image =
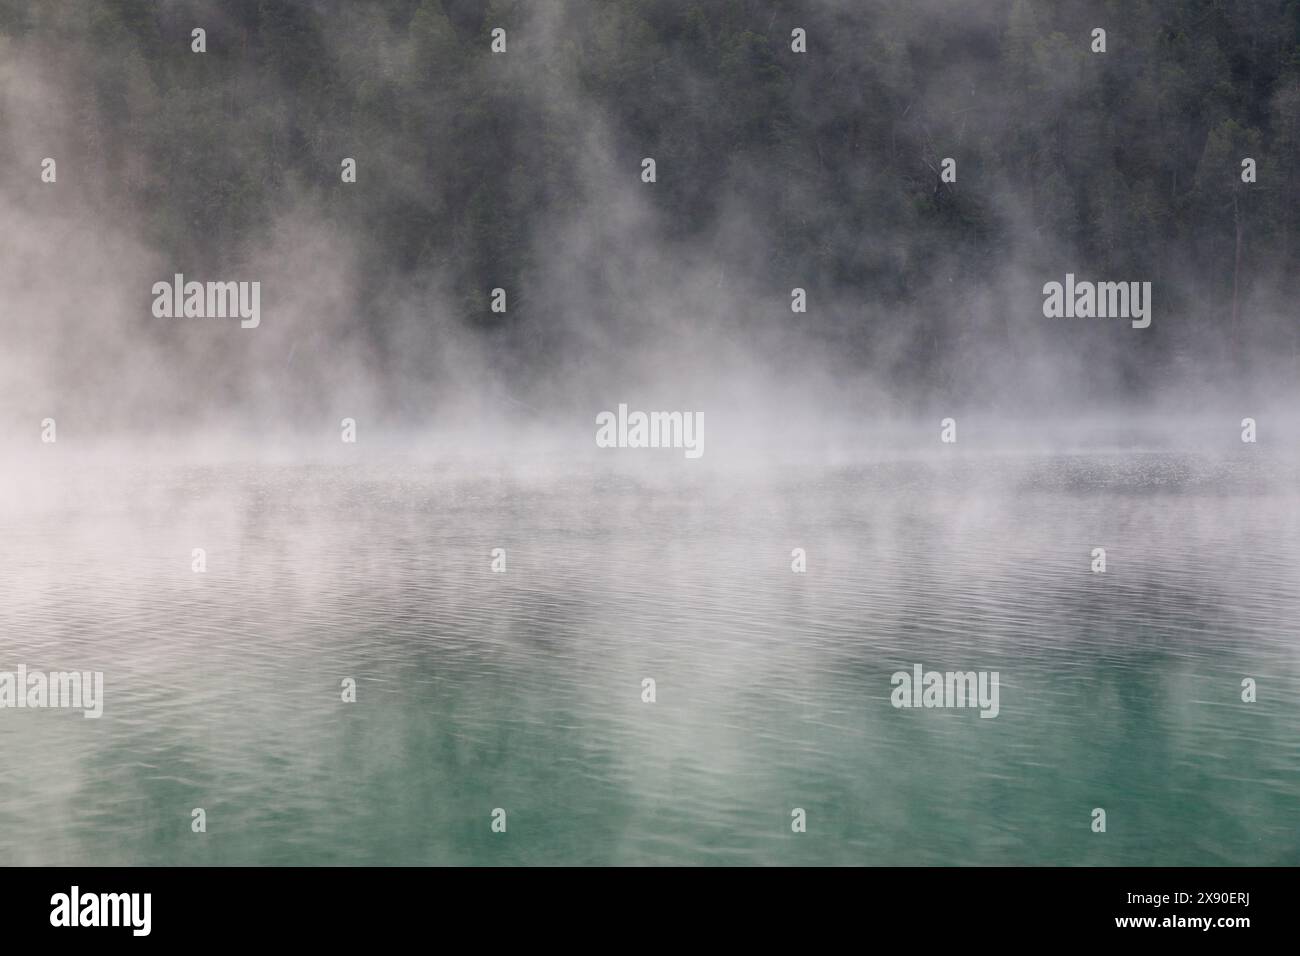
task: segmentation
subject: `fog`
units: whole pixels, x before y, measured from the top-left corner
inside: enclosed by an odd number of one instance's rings
[[[1240,865],[1296,863],[1300,424],[1297,419],[1300,113],[1294,2],[885,0],[540,0],[0,1],[0,752],[0,860],[69,864],[770,863]],[[930,669],[999,675],[997,715],[898,706],[892,676]],[[103,676],[100,717],[5,700],[3,677],[16,668]],[[1091,285],[1066,314],[1111,308],[1101,283],[1150,283],[1150,317],[1049,317],[1050,283]]]
[[[356,420],[360,454],[588,454],[597,412],[618,407],[703,411],[708,424],[707,461],[787,456],[812,462],[937,451],[940,419],[957,420],[960,446],[1232,448],[1244,417],[1255,417],[1267,442],[1294,447],[1297,364],[1292,247],[1262,226],[1250,233],[1237,330],[1230,329],[1232,193],[1238,159],[1218,171],[1222,195],[1172,229],[1107,242],[1107,201],[1137,206],[1148,178],[1116,166],[1073,231],[1049,211],[1080,203],[1079,186],[991,164],[989,144],[1021,128],[1097,145],[1097,156],[1137,149],[1129,128],[1146,120],[1138,61],[1170,5],[1075,6],[1025,25],[1016,3],[743,4],[695,13],[607,4],[391,4],[384,8],[314,2],[272,16],[249,4],[126,4],[76,16],[73,4],[7,5],[0,36],[2,101],[0,418],[13,454],[38,453],[41,420],[56,419],[59,444],[231,454],[334,455],[342,418]],[[1042,286],[1066,277],[1153,282],[1153,323],[1145,330],[1116,319],[1045,319]],[[151,286],[178,273],[197,281],[260,281],[261,325],[244,330],[232,319],[155,317]],[[705,134],[748,96],[764,129],[726,155],[702,158],[686,138]],[[1029,32],[1044,74],[1031,98],[1008,74],[1017,28]],[[1188,181],[1202,176],[1212,116],[1167,151]],[[748,30],[763,53],[731,74],[710,67],[727,35]],[[1263,143],[1260,218],[1296,191]],[[483,186],[482,207],[448,206],[452,180]],[[862,115],[890,133],[895,145],[857,143]],[[1270,25],[1263,16],[1203,28],[1252,36]],[[707,40],[697,63],[683,45],[697,14]],[[1088,53],[1088,26],[1108,24],[1110,52]],[[942,156],[958,158],[957,183],[939,184],[932,171]],[[669,63],[649,60],[653,33],[673,37]],[[1106,69],[1134,99],[1082,107],[1111,93]],[[808,53],[790,52],[790,27],[809,30]],[[489,30],[507,29],[508,52],[491,54]],[[191,27],[207,30],[207,53],[189,51]],[[340,182],[341,158],[357,159],[357,182]],[[656,158],[657,183],[641,182],[641,158]],[[42,158],[57,159],[57,182],[41,181]],[[489,311],[494,287],[506,289],[507,312]],[[791,312],[793,288],[807,290],[807,313]],[[934,191],[940,210],[907,209]],[[651,112],[650,100],[674,104],[672,116]]]

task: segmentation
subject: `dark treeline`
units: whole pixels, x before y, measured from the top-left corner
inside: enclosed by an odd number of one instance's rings
[[[281,216],[305,205],[357,248],[359,332],[383,363],[414,363],[448,326],[482,337],[511,374],[540,374],[656,324],[637,292],[707,289],[731,305],[717,322],[731,334],[784,347],[791,287],[807,288],[811,307],[796,325],[835,368],[869,367],[892,380],[958,388],[962,360],[1017,349],[1017,327],[1043,328],[1041,284],[1065,274],[1155,283],[1156,321],[1112,355],[1119,328],[1103,337],[1117,379],[1131,388],[1182,361],[1244,363],[1259,355],[1295,362],[1300,142],[1300,0],[1126,0],[1110,3],[683,0],[476,3],[465,0],[147,2],[0,2],[0,43],[48,51],[47,69],[75,107],[51,145],[4,143],[9,178],[31,173],[31,149],[54,150],[95,170],[96,191],[78,196],[100,213],[136,222],[145,242],[191,274],[242,264]],[[393,318],[399,301],[436,289],[439,313],[423,332]],[[488,311],[488,292],[499,285],[511,293],[506,316]],[[190,29],[207,29],[207,54],[190,53]],[[340,182],[341,158],[357,158],[358,183]],[[640,183],[642,157],[657,160],[658,183]],[[508,53],[490,53],[492,28],[507,30]],[[940,181],[942,158],[957,159],[957,183]],[[1241,182],[1242,158],[1257,160],[1258,183]],[[1093,27],[1107,30],[1107,53],[1089,50]],[[791,51],[792,28],[807,30],[807,54]]]

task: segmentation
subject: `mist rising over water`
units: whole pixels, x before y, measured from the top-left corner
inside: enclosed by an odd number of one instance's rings
[[[1300,155],[1294,5],[1156,1],[1040,7],[1019,0],[706,4],[385,2],[0,3],[0,753],[0,859],[29,864],[1296,864],[1300,577],[1296,157]],[[103,674],[103,716],[4,700],[3,675],[16,669]],[[945,703],[900,709],[891,675],[929,672],[999,676],[996,718]]]

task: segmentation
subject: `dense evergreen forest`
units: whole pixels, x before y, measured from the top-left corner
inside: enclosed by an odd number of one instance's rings
[[[10,201],[30,204],[41,156],[60,155],[67,208],[129,226],[171,269],[246,274],[278,224],[302,209],[354,251],[347,337],[395,375],[415,377],[450,329],[481,338],[494,367],[520,379],[579,374],[602,356],[700,326],[738,347],[822,354],[836,375],[866,368],[889,381],[968,391],[983,385],[971,362],[1055,342],[1107,364],[1107,388],[1138,389],[1184,365],[1240,370],[1257,361],[1296,370],[1300,135],[1300,0],[1124,0],[1120,2],[675,0],[467,0],[150,2],[146,0],[2,0],[0,54],[7,50],[4,158]],[[1158,303],[1150,330],[1058,333],[1041,312],[1042,284],[1067,273],[1153,282]],[[23,79],[15,63],[60,93],[56,107],[16,91]],[[791,316],[791,288],[808,290],[808,314]],[[492,287],[510,292],[505,314],[488,309]],[[340,182],[342,158],[357,159],[357,183]],[[641,182],[642,158],[657,160],[657,182]],[[206,29],[207,53],[191,52],[193,27]],[[507,52],[491,53],[492,29],[506,30]],[[1257,182],[1241,182],[1244,157],[1257,161]],[[1093,28],[1106,29],[1106,53],[1090,49]],[[792,50],[792,29],[806,30],[807,53]],[[955,158],[956,182],[942,181],[940,163]]]

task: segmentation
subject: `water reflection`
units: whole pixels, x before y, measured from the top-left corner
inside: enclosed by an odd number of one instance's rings
[[[11,863],[107,864],[364,863],[1294,864],[1300,861],[1299,653],[1300,544],[1294,471],[1170,454],[908,463],[662,484],[591,468],[552,479],[492,478],[413,466],[188,468],[133,474],[93,467],[52,479],[36,507],[6,509],[0,532],[0,666],[105,671],[106,714],[97,722],[59,711],[0,710],[0,857]],[[931,669],[999,670],[1001,714],[891,708],[889,674],[917,663]],[[208,833],[190,833],[191,808],[206,808]],[[1107,548],[1108,573],[1090,573],[1090,551]],[[808,833],[791,833],[791,808],[807,809]],[[1092,808],[1107,809],[1107,834],[1089,831]],[[489,830],[494,807],[508,810],[507,835]],[[1242,677],[1258,681],[1258,702],[1240,702]],[[342,678],[356,678],[358,703],[340,702]],[[490,551],[506,548],[508,573],[491,573]],[[790,572],[794,547],[807,549],[808,573]],[[191,572],[191,548],[207,550],[207,573]],[[657,702],[641,702],[642,678],[656,680]]]

